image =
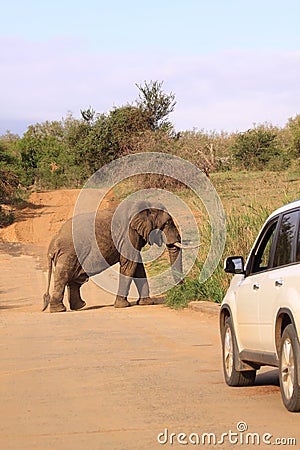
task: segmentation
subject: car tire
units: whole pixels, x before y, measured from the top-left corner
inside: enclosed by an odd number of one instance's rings
[[[222,353],[223,365],[224,377],[227,385],[232,386],[251,386],[254,384],[256,376],[256,370],[237,371],[236,368],[235,369],[238,356],[238,349],[234,330],[231,317],[227,317],[225,321],[224,327],[222,335]]]
[[[279,355],[279,377],[282,400],[285,406],[289,411],[294,412],[300,411],[300,393],[299,378],[298,374],[300,359],[299,343],[296,331],[293,325],[289,324],[284,330],[281,339]]]

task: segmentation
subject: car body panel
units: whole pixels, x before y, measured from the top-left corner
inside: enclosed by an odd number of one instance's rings
[[[300,261],[278,267],[271,267],[252,274],[250,270],[254,253],[262,241],[265,230],[278,216],[278,224],[282,214],[298,210],[300,223],[300,199],[274,211],[265,222],[257,236],[245,264],[245,274],[236,274],[232,279],[230,285],[222,303],[221,312],[226,308],[232,317],[239,351],[242,358],[252,361],[256,359],[259,364],[263,363],[277,366],[278,354],[278,335],[281,331],[278,324],[279,318],[285,314],[294,325],[298,336],[300,331]]]

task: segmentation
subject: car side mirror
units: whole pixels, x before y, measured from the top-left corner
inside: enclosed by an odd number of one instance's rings
[[[224,269],[226,273],[237,274],[243,274],[245,273],[244,266],[244,261],[243,257],[239,256],[235,256],[233,257],[229,257],[225,259],[224,265]]]

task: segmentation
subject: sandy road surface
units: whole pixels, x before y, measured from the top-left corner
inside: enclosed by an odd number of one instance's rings
[[[264,447],[263,435],[268,432],[272,437],[264,436],[272,445],[276,438],[295,438],[299,448],[300,442],[299,415],[288,413],[281,404],[277,371],[273,369],[259,374],[255,387],[231,389],[225,386],[221,369],[220,346],[217,318],[188,310],[176,312],[159,305],[146,307],[136,306],[119,310],[113,308],[113,298],[90,282],[83,287],[88,306],[84,311],[59,314],[41,313],[41,299],[45,284],[42,260],[44,243],[57,219],[50,211],[59,209],[50,204],[43,207],[43,218],[28,210],[26,220],[18,222],[18,239],[27,246],[0,244],[0,399],[0,449],[48,450],[156,449],[164,447],[177,448],[183,447],[177,441],[178,433],[186,433],[187,437],[179,436],[184,441],[190,436],[193,443],[204,433],[213,433],[219,441],[222,433],[237,432],[237,423],[242,421],[248,425],[248,431],[232,435],[231,440],[238,439],[238,444],[229,444],[227,437],[224,444],[209,445],[207,437],[204,445],[192,446],[199,448],[239,448]],[[257,433],[256,439],[262,440],[260,446],[240,445],[247,433]],[[168,441],[165,445],[159,444],[156,437],[160,434],[161,442]],[[22,222],[26,231],[27,241],[23,238]],[[42,231],[36,221],[42,221]],[[47,212],[50,220],[43,221]],[[38,242],[31,238],[39,235]],[[16,231],[7,229],[5,233]]]

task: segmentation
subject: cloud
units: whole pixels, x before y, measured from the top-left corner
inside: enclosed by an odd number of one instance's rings
[[[177,108],[176,119],[184,128],[192,126],[207,129],[221,129],[234,131],[249,128],[255,123],[269,121],[276,125],[284,125],[288,118],[295,115],[299,112],[300,89],[300,53],[275,53],[263,52],[259,53],[235,51],[216,54],[203,58],[198,58],[187,62],[186,69],[180,69],[180,78],[173,84],[178,86],[177,93],[178,104],[182,101],[182,107]]]
[[[110,52],[104,49],[91,51],[84,41],[62,37],[37,43],[19,38],[1,37],[0,42],[1,62],[0,85],[0,123],[18,121],[31,123],[60,119],[70,111],[79,116],[80,109],[91,106],[98,112],[107,112],[113,107],[133,102],[139,93],[134,83],[142,83],[146,80],[164,80],[164,92],[172,91],[176,94],[177,104],[171,119],[178,130],[197,128],[235,131],[249,128],[255,123],[269,121],[276,125],[284,125],[288,118],[297,114],[300,102],[300,52],[256,52],[236,50],[191,56],[182,54],[175,55],[161,52],[127,53]]]

